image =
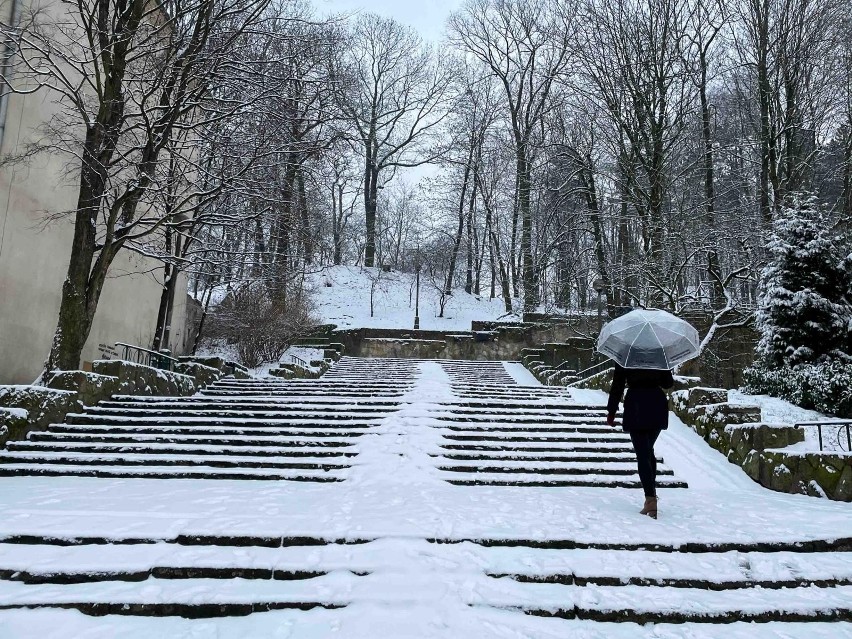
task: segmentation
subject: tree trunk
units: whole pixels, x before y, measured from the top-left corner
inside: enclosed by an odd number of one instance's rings
[[[844,176],[843,199],[843,217],[847,222],[848,226],[852,220],[852,117],[847,126],[845,139],[844,160]]]
[[[446,295],[452,295],[453,282],[458,254],[460,249],[461,242],[464,231],[466,197],[468,186],[470,180],[472,149],[471,147],[464,169],[458,208],[458,223],[451,254],[444,289]]]
[[[532,220],[530,195],[531,181],[531,171],[524,146],[520,146],[517,152],[518,194],[519,213],[522,226],[521,247],[522,270],[524,289],[524,313],[534,311],[538,303],[538,294],[532,256]]]
[[[717,248],[715,244],[716,237],[715,220],[715,183],[713,141],[711,113],[707,92],[707,67],[706,50],[702,47],[699,60],[701,72],[699,89],[702,123],[704,186],[706,221],[706,227],[709,233],[708,238],[712,250],[708,251],[708,271],[720,274],[720,269]],[[718,301],[724,297],[724,293],[716,280],[712,278],[714,283],[711,295],[711,305],[715,307]]]
[[[607,305],[611,314],[613,301],[612,294],[611,278],[606,258],[606,251],[597,195],[596,185],[591,158],[587,157],[584,164],[581,168],[578,176],[583,184],[587,205],[589,209],[595,245],[595,256],[599,275],[603,282],[607,297]]]
[[[478,162],[476,160],[473,168],[474,178],[471,185],[471,192],[466,220],[467,246],[466,274],[465,291],[470,295],[473,291],[473,276],[475,253],[473,230],[473,219],[476,203],[478,179],[477,180],[478,166]]]
[[[372,153],[368,153],[367,156],[364,177],[364,191],[365,213],[366,235],[364,263],[366,267],[371,267],[375,266],[376,243],[376,225],[378,190],[378,178],[379,172],[374,163],[374,157]]]
[[[106,127],[97,124],[88,129],[84,144],[73,240],[66,278],[63,284],[58,320],[51,348],[42,377],[44,382],[46,373],[55,370],[73,370],[79,368],[82,351],[89,335],[103,280],[91,271],[96,251],[96,234],[101,202],[106,188],[106,170],[104,160],[112,154],[116,142],[107,138]]]
[[[310,214],[306,194],[303,165],[299,164],[296,174],[297,198],[297,202],[300,215],[303,253],[305,263],[309,265],[313,263],[313,238],[310,220]]]
[[[156,330],[151,348],[156,351],[169,348],[172,311],[173,311],[177,280],[180,270],[174,265],[167,262],[164,266],[164,278],[159,307]],[[180,236],[178,236],[173,251],[172,242],[172,233],[168,228],[165,232],[166,246],[166,253],[176,256],[180,254]]]

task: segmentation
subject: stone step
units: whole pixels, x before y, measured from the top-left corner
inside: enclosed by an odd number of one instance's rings
[[[574,404],[566,402],[554,402],[546,399],[540,402],[508,400],[504,402],[496,401],[474,401],[447,403],[441,404],[441,408],[457,409],[508,410],[524,412],[529,411],[551,410],[598,414],[607,414],[606,406],[598,405]]]
[[[329,471],[294,471],[290,474],[275,470],[253,469],[234,469],[222,468],[210,469],[175,466],[166,467],[158,466],[143,466],[133,467],[111,466],[85,467],[70,465],[65,466],[46,464],[2,464],[0,468],[0,476],[68,476],[108,478],[173,479],[213,479],[236,480],[296,481],[305,482],[338,482],[346,479],[341,475],[333,474]]]
[[[283,461],[267,459],[256,459],[240,456],[229,457],[204,455],[174,455],[139,453],[121,453],[35,452],[24,451],[18,452],[6,451],[0,453],[0,465],[17,464],[39,464],[65,466],[146,466],[169,467],[201,467],[214,469],[263,469],[336,471],[350,468],[350,464],[340,463],[332,463],[319,459],[303,459],[299,461]]]
[[[38,572],[0,568],[0,580],[19,582],[29,585],[51,584],[62,585],[104,582],[140,582],[150,579],[154,580],[175,579],[205,579],[216,580],[233,579],[254,580],[299,581],[316,578],[329,574],[324,571],[290,570],[263,567],[182,565],[155,566],[142,570],[129,570],[118,565],[105,571],[99,564],[99,569],[95,571],[80,569],[51,570],[44,572]]]
[[[570,479],[543,479],[537,475],[531,475],[509,479],[505,479],[505,476],[483,474],[469,479],[445,479],[448,483],[459,486],[523,487],[589,487],[612,488],[630,488],[641,489],[642,485],[638,478],[634,479],[621,478],[617,476],[597,475],[593,474],[585,475],[579,475]],[[657,483],[657,488],[689,488],[685,482],[678,480],[659,477]]]
[[[470,462],[463,465],[444,465],[438,466],[438,470],[447,472],[480,474],[563,475],[608,475],[635,476],[637,472],[635,463],[625,462],[609,461],[593,464],[571,461],[562,464],[525,460],[521,462],[504,462],[500,465],[479,465],[475,462]],[[657,468],[657,477],[674,476],[673,470],[665,468]]]
[[[512,425],[535,424],[559,426],[582,425],[606,425],[605,419],[598,416],[591,417],[573,416],[567,416],[556,419],[552,417],[508,414],[504,413],[497,415],[477,415],[473,414],[466,416],[456,413],[441,414],[433,413],[430,418],[445,424],[464,424],[471,425],[471,429],[487,428],[491,425],[506,424]],[[611,432],[613,427],[606,426]],[[476,426],[476,424],[485,424],[485,426]]]
[[[307,398],[303,401],[295,401],[289,398],[285,401],[271,401],[265,398],[249,399],[236,399],[232,397],[217,399],[201,396],[180,398],[154,398],[148,401],[122,401],[108,400],[98,402],[97,407],[108,408],[136,408],[140,409],[155,408],[188,408],[217,409],[226,411],[247,409],[252,410],[281,410],[283,404],[290,408],[314,408],[319,406],[337,409],[342,406],[363,407],[361,406],[380,408],[391,410],[398,408],[401,404],[397,401],[366,398],[356,400],[350,399],[322,398]]]
[[[354,439],[361,434],[345,431],[339,432],[304,435],[249,436],[219,435],[211,434],[173,435],[161,433],[154,434],[138,433],[67,433],[33,432],[28,435],[30,441],[49,442],[125,443],[138,444],[156,442],[164,444],[175,444],[179,443],[200,445],[245,446],[257,447],[272,446],[300,448],[305,447],[336,447],[354,446]]]
[[[353,439],[361,433],[338,432],[325,434],[319,437],[302,435],[245,436],[235,435],[207,435],[203,434],[181,435],[156,434],[125,432],[119,433],[57,433],[40,431],[29,433],[29,442],[54,442],[106,444],[124,443],[135,444],[151,443],[174,444],[188,444],[210,446],[251,446],[256,447],[275,446],[285,448],[304,448],[323,447],[336,448],[356,445]],[[342,439],[335,439],[336,435]]]
[[[218,389],[202,389],[199,394],[207,398],[230,397],[257,397],[277,399],[298,398],[303,398],[309,393],[301,392],[294,392],[290,393],[282,391],[248,391],[236,390],[230,391]],[[409,390],[405,388],[401,388],[393,391],[357,391],[349,392],[335,391],[334,395],[341,398],[346,397],[358,398],[379,397],[383,398],[392,397],[401,397]],[[321,396],[325,396],[326,392],[322,391],[318,391],[312,395]]]
[[[329,448],[303,447],[299,448],[246,446],[224,446],[189,444],[163,443],[156,440],[146,442],[122,443],[100,443],[45,441],[19,441],[7,442],[7,451],[35,451],[93,453],[140,453],[152,455],[211,455],[265,457],[312,457],[347,458],[356,456],[357,452]]]
[[[561,452],[584,453],[633,453],[633,448],[629,442],[609,445],[575,444],[563,446],[532,446],[516,444],[512,445],[504,445],[497,443],[453,444],[444,443],[439,447],[446,450],[461,451],[485,451],[508,452],[551,453]]]
[[[442,460],[452,461],[487,462],[529,462],[536,463],[540,462],[563,463],[609,463],[616,462],[636,465],[635,455],[619,453],[605,454],[572,453],[561,455],[551,455],[535,453],[524,455],[509,452],[500,454],[496,453],[492,454],[448,453],[432,455]],[[662,457],[657,456],[658,465],[664,462]]]
[[[361,387],[373,389],[391,389],[401,384],[408,385],[415,383],[414,377],[384,377],[380,380],[367,379],[357,376],[351,378],[344,378],[324,377],[319,380],[280,380],[273,378],[265,378],[261,380],[240,380],[224,378],[211,384],[208,388],[216,389],[221,388],[243,390],[270,389],[326,391],[335,390],[356,390]]]
[[[159,425],[155,422],[149,426],[93,425],[55,425],[50,428],[50,432],[56,434],[78,434],[93,435],[116,434],[141,435],[190,435],[202,437],[217,435],[248,438],[269,437],[311,438],[316,437],[360,437],[373,426],[369,424],[353,425],[349,423],[308,426],[267,427],[211,426],[179,426]]]
[[[434,427],[453,432],[464,432],[471,433],[478,432],[511,433],[520,432],[541,434],[572,433],[597,434],[604,435],[614,433],[613,428],[606,426],[585,426],[581,425],[575,426],[551,426],[531,427],[522,422],[518,424],[489,424],[482,426],[473,426],[468,422],[444,422]],[[550,423],[546,421],[533,423]]]
[[[631,440],[625,435],[621,436],[614,434],[608,437],[602,436],[572,436],[550,437],[543,436],[532,433],[525,434],[519,433],[512,435],[458,434],[443,434],[445,440],[464,442],[504,442],[551,443],[627,443]]]
[[[273,419],[286,418],[304,414],[313,415],[320,414],[312,411],[323,411],[335,416],[342,414],[347,416],[356,415],[385,417],[392,413],[387,407],[314,405],[306,408],[288,404],[285,406],[280,406],[275,409],[260,410],[256,408],[242,408],[236,411],[233,407],[223,408],[189,406],[183,407],[163,407],[155,406],[146,408],[126,407],[117,408],[97,406],[87,407],[84,414],[88,416],[129,417],[205,417],[210,416],[215,418],[258,419],[268,418]]]
[[[349,429],[363,430],[376,427],[382,421],[363,419],[359,420],[345,419],[336,420],[331,416],[325,419],[258,420],[218,419],[213,418],[200,420],[173,418],[167,418],[146,420],[96,419],[88,420],[84,423],[53,424],[49,428],[55,432],[104,431],[111,429],[117,432],[124,430],[133,430],[153,432],[160,432],[166,429],[184,429],[188,432],[223,432],[253,434],[257,433],[278,434],[288,431],[299,432],[310,430]]]
[[[826,574],[832,574],[836,572],[827,566],[824,572],[804,577],[755,579],[739,577],[716,579],[708,579],[704,576],[699,576],[682,578],[666,576],[647,577],[643,576],[613,576],[579,575],[572,573],[540,574],[510,574],[488,573],[492,578],[499,579],[508,578],[521,583],[538,584],[542,583],[583,586],[632,586],[678,588],[691,588],[710,591],[740,590],[756,588],[765,589],[785,589],[809,587],[830,588],[845,586],[852,586],[852,576],[824,578]]]
[[[132,416],[110,415],[79,413],[66,415],[66,425],[133,426],[148,426],[160,424],[166,426],[213,426],[244,425],[248,427],[256,426],[307,427],[313,426],[350,428],[369,427],[380,422],[392,413],[387,413],[366,415],[358,413],[340,412],[312,413],[301,413],[295,416],[272,418],[251,418],[234,416],[230,417],[202,416],[195,417],[189,416],[181,417],[159,416],[154,411],[148,416]]]
[[[783,622],[783,623],[852,621],[851,588],[844,586],[833,588],[823,588],[812,586],[800,588],[794,597],[782,590],[757,588],[749,590],[717,591],[663,587],[643,587],[642,597],[637,603],[627,600],[638,586],[595,587],[595,602],[583,596],[584,587],[551,584],[538,584],[531,596],[547,602],[546,607],[536,602],[517,607],[499,599],[482,604],[519,610],[531,615],[610,623],[628,622],[638,624],[673,624],[690,623],[713,624]]]

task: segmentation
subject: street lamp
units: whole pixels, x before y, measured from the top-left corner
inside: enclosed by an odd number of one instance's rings
[[[420,274],[421,267],[419,247],[416,254],[416,293],[414,327],[415,330],[419,330],[420,326],[419,309]]]
[[[600,334],[602,327],[602,297],[606,287],[604,280],[602,278],[598,278],[593,281],[592,285],[598,296],[598,334]]]

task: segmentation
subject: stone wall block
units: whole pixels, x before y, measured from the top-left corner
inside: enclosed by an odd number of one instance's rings
[[[728,399],[728,395],[727,390],[715,388],[697,387],[693,387],[688,390],[687,399],[687,405],[690,409],[702,405],[719,404],[726,403]]]
[[[78,398],[84,406],[95,406],[98,402],[110,399],[114,395],[119,393],[120,387],[120,379],[115,376],[110,376],[75,370],[73,371],[59,371],[52,376],[47,385],[50,388],[78,392]]]

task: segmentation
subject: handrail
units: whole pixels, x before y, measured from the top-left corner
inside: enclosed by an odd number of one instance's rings
[[[575,387],[599,375],[609,372],[610,369],[614,367],[614,363],[610,361],[606,361],[593,367],[591,367],[577,374],[577,379],[568,384],[569,387]],[[609,368],[604,368],[590,375],[585,374],[589,371],[604,365],[611,367]],[[585,375],[582,377],[579,375]]]
[[[608,359],[593,365],[581,371],[577,372],[577,376],[582,379],[584,375],[585,376],[592,376],[587,374],[596,369],[600,368],[601,370],[591,374],[593,375],[602,372],[608,367],[614,366],[614,363]]]
[[[291,363],[296,364],[300,366],[305,369],[309,369],[310,367],[306,361],[296,355],[290,354]]]
[[[818,433],[819,449],[821,453],[823,450],[823,441],[822,426],[845,426],[847,443],[847,452],[852,452],[852,431],[849,430],[852,425],[852,420],[844,420],[815,421],[813,422],[799,422],[793,425],[796,429],[804,427],[817,426]],[[838,428],[838,446],[840,443],[840,428]]]
[[[165,354],[138,346],[128,344],[121,342],[116,342],[115,345],[123,348],[122,360],[128,361],[147,366],[164,370],[173,371],[174,367],[178,360]]]

